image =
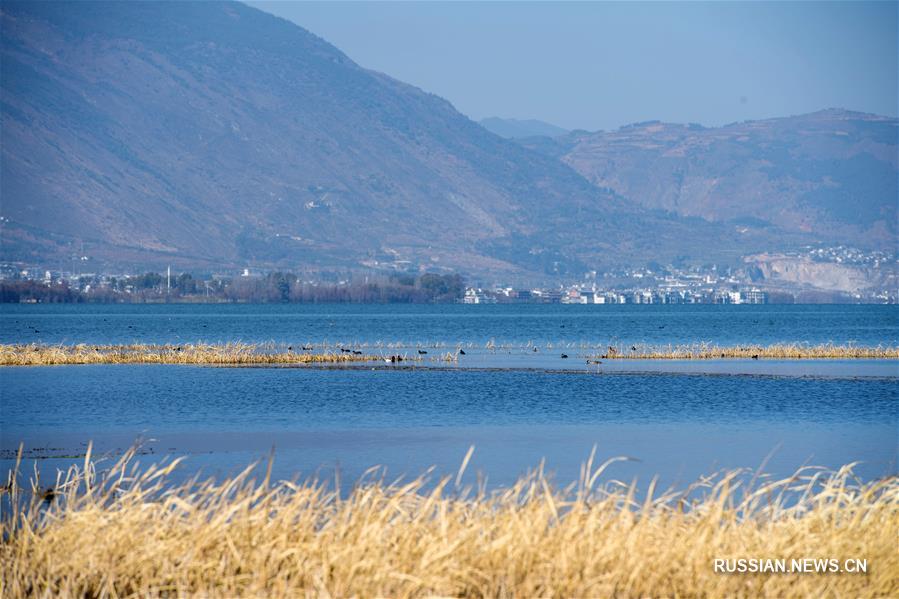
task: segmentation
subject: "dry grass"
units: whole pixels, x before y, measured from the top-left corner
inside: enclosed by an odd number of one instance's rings
[[[217,345],[209,344],[157,345],[144,344],[122,345],[56,345],[24,344],[0,345],[0,366],[87,364],[183,364],[206,365],[247,365],[363,362],[383,359],[381,357],[348,351],[319,353],[277,349],[270,346],[235,342]]]
[[[235,342],[224,344],[201,344],[162,345],[146,344],[114,345],[92,345],[0,344],[0,366],[87,364],[160,364],[239,365],[342,363],[382,361],[391,359],[381,345],[377,355],[360,350],[321,345],[317,350],[304,351],[301,344],[294,350],[272,344],[251,344]],[[699,344],[658,346],[648,345],[612,346],[591,357],[597,359],[710,359],[733,358],[826,359],[899,359],[899,347],[888,346],[866,347],[826,344],[821,345],[783,344],[764,346],[720,346],[704,343]],[[425,351],[397,354],[393,346],[387,346],[398,362],[422,362]],[[434,355],[429,360],[440,362],[457,362],[459,349]],[[350,347],[366,347],[357,343]]]
[[[694,360],[731,358],[762,359],[766,358],[783,359],[899,359],[899,347],[888,346],[862,347],[847,345],[821,344],[817,345],[799,344],[777,344],[765,346],[756,345],[738,346],[721,346],[704,343],[699,344],[658,346],[649,345],[611,346],[596,358],[603,359],[685,359]]]
[[[807,469],[784,481],[749,482],[739,473],[721,474],[701,481],[688,490],[655,495],[651,484],[643,501],[633,486],[613,483],[594,488],[604,467],[583,466],[580,482],[564,490],[554,488],[538,470],[510,488],[492,493],[465,493],[449,478],[428,487],[424,480],[390,484],[376,480],[361,484],[343,498],[322,484],[254,481],[252,468],[234,479],[173,485],[165,481],[175,463],[137,471],[127,456],[103,476],[98,474],[87,456],[84,469],[74,469],[55,487],[59,497],[46,501],[35,483],[33,493],[14,487],[3,518],[0,546],[0,595],[12,598],[31,596],[304,596],[644,597],[667,596],[708,597],[895,597],[899,591],[899,480],[895,477],[865,484],[854,480],[849,466],[833,474]],[[868,574],[719,574],[712,571],[714,558],[807,558],[867,559]],[[23,507],[10,514],[9,503]]]

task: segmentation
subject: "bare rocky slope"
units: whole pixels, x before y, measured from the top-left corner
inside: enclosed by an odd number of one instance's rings
[[[523,144],[567,163],[600,188],[625,196],[639,206],[712,221],[759,228],[774,226],[827,243],[846,243],[867,249],[896,250],[899,167],[899,123],[898,119],[836,109],[798,116],[738,123],[716,128],[655,122],[639,123],[608,132],[576,132],[552,139],[540,138],[526,140]]]

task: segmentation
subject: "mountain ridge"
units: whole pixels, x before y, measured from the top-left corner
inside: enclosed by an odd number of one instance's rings
[[[0,226],[2,260],[55,265],[79,256],[106,267],[238,268],[440,270],[518,278],[553,277],[654,260],[738,261],[741,255],[809,241],[802,232],[785,234],[773,227],[735,227],[637,206],[615,190],[592,183],[568,164],[493,134],[455,110],[448,101],[380,73],[364,69],[322,39],[289,22],[238,3],[5,3],[0,6],[2,37],[2,202]]]
[[[878,249],[895,249],[899,166],[899,119],[842,109],[830,108],[806,114],[732,123],[718,127],[651,121],[627,125],[613,131],[588,132],[578,131],[550,140],[520,140],[526,146],[567,163],[599,187],[610,189],[647,209],[658,209],[684,216],[698,216],[714,222],[753,223],[759,226],[775,226],[797,233],[809,233],[822,242],[851,244]]]
[[[569,130],[565,129],[544,121],[535,119],[518,119],[495,117],[488,117],[477,121],[482,126],[493,133],[508,139],[520,139],[534,137],[555,137],[569,133]]]

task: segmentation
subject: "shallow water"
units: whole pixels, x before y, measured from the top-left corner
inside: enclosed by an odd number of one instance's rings
[[[533,352],[531,348],[516,347],[511,349],[489,350],[481,348],[467,349],[465,355],[456,355],[454,361],[446,361],[441,356],[444,352],[429,353],[424,356],[417,355],[416,351],[384,350],[366,351],[367,354],[386,355],[398,353],[406,356],[407,361],[399,364],[391,364],[389,368],[435,368],[466,370],[483,369],[560,371],[599,374],[628,373],[632,374],[653,373],[760,375],[831,377],[899,377],[899,359],[799,359],[795,360],[763,358],[758,360],[737,358],[727,359],[602,359],[597,361],[597,351],[563,348]],[[381,360],[361,367],[382,366]],[[410,362],[408,357],[419,358]]]
[[[0,342],[91,343],[173,343],[197,341],[220,342],[235,341],[293,343],[402,343],[406,345],[471,343],[482,347],[488,342],[537,345],[583,343],[592,345],[641,343],[656,344],[708,342],[723,345],[789,343],[886,344],[899,345],[899,306],[887,305],[683,305],[346,305],[257,305],[235,304],[209,305],[7,305],[0,306]]]
[[[377,341],[404,341],[405,351],[416,356],[418,343],[428,347],[422,361],[397,367],[379,363],[349,369],[297,367],[247,368],[141,365],[10,367],[0,369],[0,467],[8,467],[20,440],[46,476],[78,459],[90,439],[101,453],[116,454],[140,436],[146,438],[144,463],[167,454],[189,456],[183,472],[232,473],[276,447],[275,475],[284,478],[339,472],[347,485],[372,465],[386,465],[389,475],[417,475],[433,464],[439,473],[455,472],[470,444],[478,446],[467,475],[473,482],[480,472],[493,484],[507,484],[544,458],[561,483],[571,481],[595,444],[600,460],[624,454],[640,460],[614,465],[608,476],[627,480],[660,475],[663,484],[680,484],[717,468],[756,467],[773,451],[765,469],[784,476],[806,463],[834,468],[858,460],[857,472],[866,479],[897,473],[897,361],[816,360],[606,361],[601,365],[586,365],[587,346],[618,342],[749,344],[778,342],[893,344],[897,335],[895,306],[148,306],[4,306],[0,336],[4,342],[90,342],[95,343],[199,341],[358,342],[386,355],[396,348],[376,347]],[[468,352],[455,364],[436,361],[441,351],[465,342]],[[490,351],[483,346],[493,338],[500,347]]]
[[[444,471],[456,468],[469,444],[478,445],[479,466],[495,482],[506,483],[544,456],[561,474],[573,476],[595,443],[602,457],[627,454],[642,460],[618,469],[630,475],[697,476],[713,466],[756,467],[771,450],[778,449],[777,474],[785,474],[805,463],[833,467],[861,459],[861,475],[871,478],[895,472],[896,379],[876,377],[795,377],[659,374],[595,374],[534,371],[390,370],[283,368],[223,368],[111,365],[66,367],[17,367],[3,369],[3,435],[0,441],[6,463],[20,439],[30,447],[50,447],[34,456],[77,455],[87,440],[96,440],[100,452],[126,448],[137,436],[155,440],[147,446],[158,454],[193,454],[189,463],[216,472],[229,472],[278,446],[278,476],[332,469],[339,463],[350,480],[372,465],[387,465],[392,473],[417,474],[432,464]]]

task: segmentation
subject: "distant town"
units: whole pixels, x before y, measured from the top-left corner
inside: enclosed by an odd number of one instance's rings
[[[72,270],[54,270],[18,263],[0,263],[0,298],[1,302],[44,303],[102,302],[377,302],[493,304],[510,303],[609,304],[758,304],[781,303],[897,303],[896,256],[839,246],[831,248],[807,248],[802,252],[748,261],[741,267],[652,265],[637,268],[584,273],[580,280],[538,285],[467,282],[460,274],[396,272],[302,274],[246,268],[233,272],[209,273],[174,272],[170,267],[163,272],[123,273],[88,272],[92,260],[85,256],[72,260]],[[764,270],[791,263],[803,264],[806,270],[822,264],[845,277],[847,273],[875,273],[882,285],[853,291],[816,288],[796,280],[772,279]]]
[[[737,291],[711,291],[705,292],[653,290],[649,289],[629,291],[604,291],[573,286],[567,289],[546,289],[518,290],[511,288],[488,290],[467,288],[462,302],[468,304],[511,303],[609,304],[770,304],[769,294],[759,289],[745,289]]]
[[[809,247],[797,252],[748,257],[739,268],[712,265],[687,267],[653,265],[649,267],[586,273],[583,281],[553,288],[520,289],[506,286],[467,287],[463,302],[472,304],[518,302],[584,304],[757,304],[780,303],[874,303],[895,304],[899,299],[899,285],[897,281],[897,256],[877,251],[863,251],[853,247],[838,246],[818,248]],[[792,274],[807,271],[826,280],[818,282],[826,284],[834,282],[847,286],[858,285],[856,289],[820,288]]]

